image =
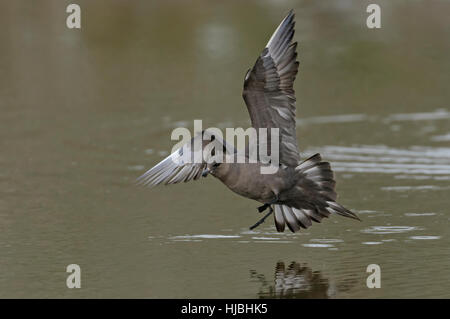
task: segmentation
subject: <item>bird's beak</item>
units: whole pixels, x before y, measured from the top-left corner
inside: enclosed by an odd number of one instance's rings
[[[207,168],[205,169],[204,169],[202,173],[202,177],[207,177],[207,176],[210,172],[211,171]]]

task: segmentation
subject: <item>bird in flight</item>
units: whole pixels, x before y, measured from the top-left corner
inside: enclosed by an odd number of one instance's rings
[[[293,85],[298,70],[297,51],[297,42],[292,42],[295,23],[295,13],[291,10],[275,31],[253,67],[247,72],[244,82],[243,96],[251,119],[252,127],[257,130],[261,128],[279,128],[279,169],[274,174],[261,174],[261,166],[266,165],[260,157],[255,164],[248,161],[226,162],[209,162],[205,160],[195,162],[183,160],[183,156],[188,152],[194,153],[192,145],[199,141],[202,148],[206,147],[205,138],[215,139],[210,133],[204,131],[195,136],[185,146],[180,148],[138,178],[137,183],[148,186],[185,182],[212,175],[225,184],[229,189],[242,196],[258,201],[264,205],[257,208],[260,213],[269,211],[249,229],[253,229],[263,223],[268,216],[274,213],[274,222],[278,232],[283,232],[286,226],[293,232],[312,226],[312,222],[320,223],[323,218],[335,214],[359,220],[357,215],[336,202],[335,181],[329,162],[324,162],[318,153],[302,161],[298,148],[296,134],[296,100]],[[220,140],[224,147],[230,148],[224,140]],[[230,152],[236,154],[236,150],[232,147]],[[272,145],[268,136],[268,145]]]

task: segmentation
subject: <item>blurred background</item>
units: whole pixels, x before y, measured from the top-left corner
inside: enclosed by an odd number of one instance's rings
[[[450,1],[364,1],[356,0],[312,1],[220,1],[4,0],[0,1],[0,219],[0,297],[111,298],[381,298],[450,297],[449,205],[450,173],[450,43]],[[146,189],[133,185],[133,180],[168,154],[175,142],[169,139],[174,127],[193,127],[193,119],[202,119],[205,127],[247,127],[251,124],[241,95],[244,75],[254,62],[278,24],[291,8],[295,10],[300,69],[295,85],[297,100],[297,134],[303,157],[319,151],[335,170],[340,203],[360,214],[362,223],[334,216],[298,234],[277,233],[271,219],[252,232],[247,229],[260,217],[256,210],[258,203],[240,197],[212,178],[181,185]],[[81,6],[81,29],[66,28],[66,6],[73,2]],[[73,263],[81,265],[81,289],[66,288],[66,266]],[[382,29],[368,29],[366,23],[368,3],[380,4]],[[366,288],[366,267],[370,264],[381,265],[381,289]]]

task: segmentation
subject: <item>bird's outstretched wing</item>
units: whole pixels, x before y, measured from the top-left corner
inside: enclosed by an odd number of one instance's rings
[[[137,179],[136,183],[146,186],[155,186],[161,184],[172,184],[199,179],[207,165],[208,156],[212,154],[207,152],[204,154],[205,148],[213,141],[222,147],[224,152],[232,150],[230,146],[225,141],[206,130],[198,134],[185,144],[145,173]]]
[[[279,148],[279,157],[280,163],[293,167],[297,166],[300,159],[296,136],[295,103],[296,99],[293,85],[298,69],[299,64],[296,60],[297,54],[296,50],[297,42],[292,43],[294,32],[294,19],[295,15],[292,10],[280,24],[272,36],[253,67],[247,72],[244,83],[243,97],[248,108],[253,128],[269,128],[267,144],[270,148],[270,128],[279,128],[280,141]]]

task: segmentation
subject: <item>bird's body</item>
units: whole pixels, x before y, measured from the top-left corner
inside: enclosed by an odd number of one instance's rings
[[[291,168],[279,169],[275,174],[261,174],[261,166],[265,166],[261,163],[245,163],[222,163],[219,167],[210,173],[221,181],[231,190],[240,195],[260,202],[264,204],[272,201],[276,198],[276,194],[280,194],[288,190],[294,185],[295,181],[290,173],[288,172],[293,170]],[[252,182],[253,183],[248,183],[250,177]]]
[[[335,182],[329,163],[323,162],[320,155],[316,154],[301,162],[296,138],[295,97],[293,85],[298,69],[296,42],[292,43],[294,32],[294,14],[292,10],[281,23],[272,36],[253,67],[245,75],[243,95],[254,129],[279,129],[279,167],[273,174],[262,173],[262,167],[267,166],[267,161],[260,157],[253,163],[234,149],[230,152],[241,159],[237,161],[207,162],[194,163],[182,159],[183,155],[193,155],[193,146],[197,142],[205,148],[205,140],[213,138],[210,133],[204,131],[193,138],[190,143],[179,149],[140,177],[139,181],[145,185],[169,184],[198,179],[209,174],[213,175],[234,192],[244,197],[258,201],[264,205],[257,209],[261,212],[269,207],[269,213],[264,216],[253,228],[263,222],[266,217],[272,213],[272,205],[275,211],[274,218],[277,231],[284,231],[286,224],[292,233],[312,225],[312,221],[318,222],[332,214],[337,214],[355,219],[359,219],[356,215],[336,202]],[[264,144],[271,145],[270,134],[268,140],[258,139],[258,148]],[[228,143],[220,140],[224,147]]]

